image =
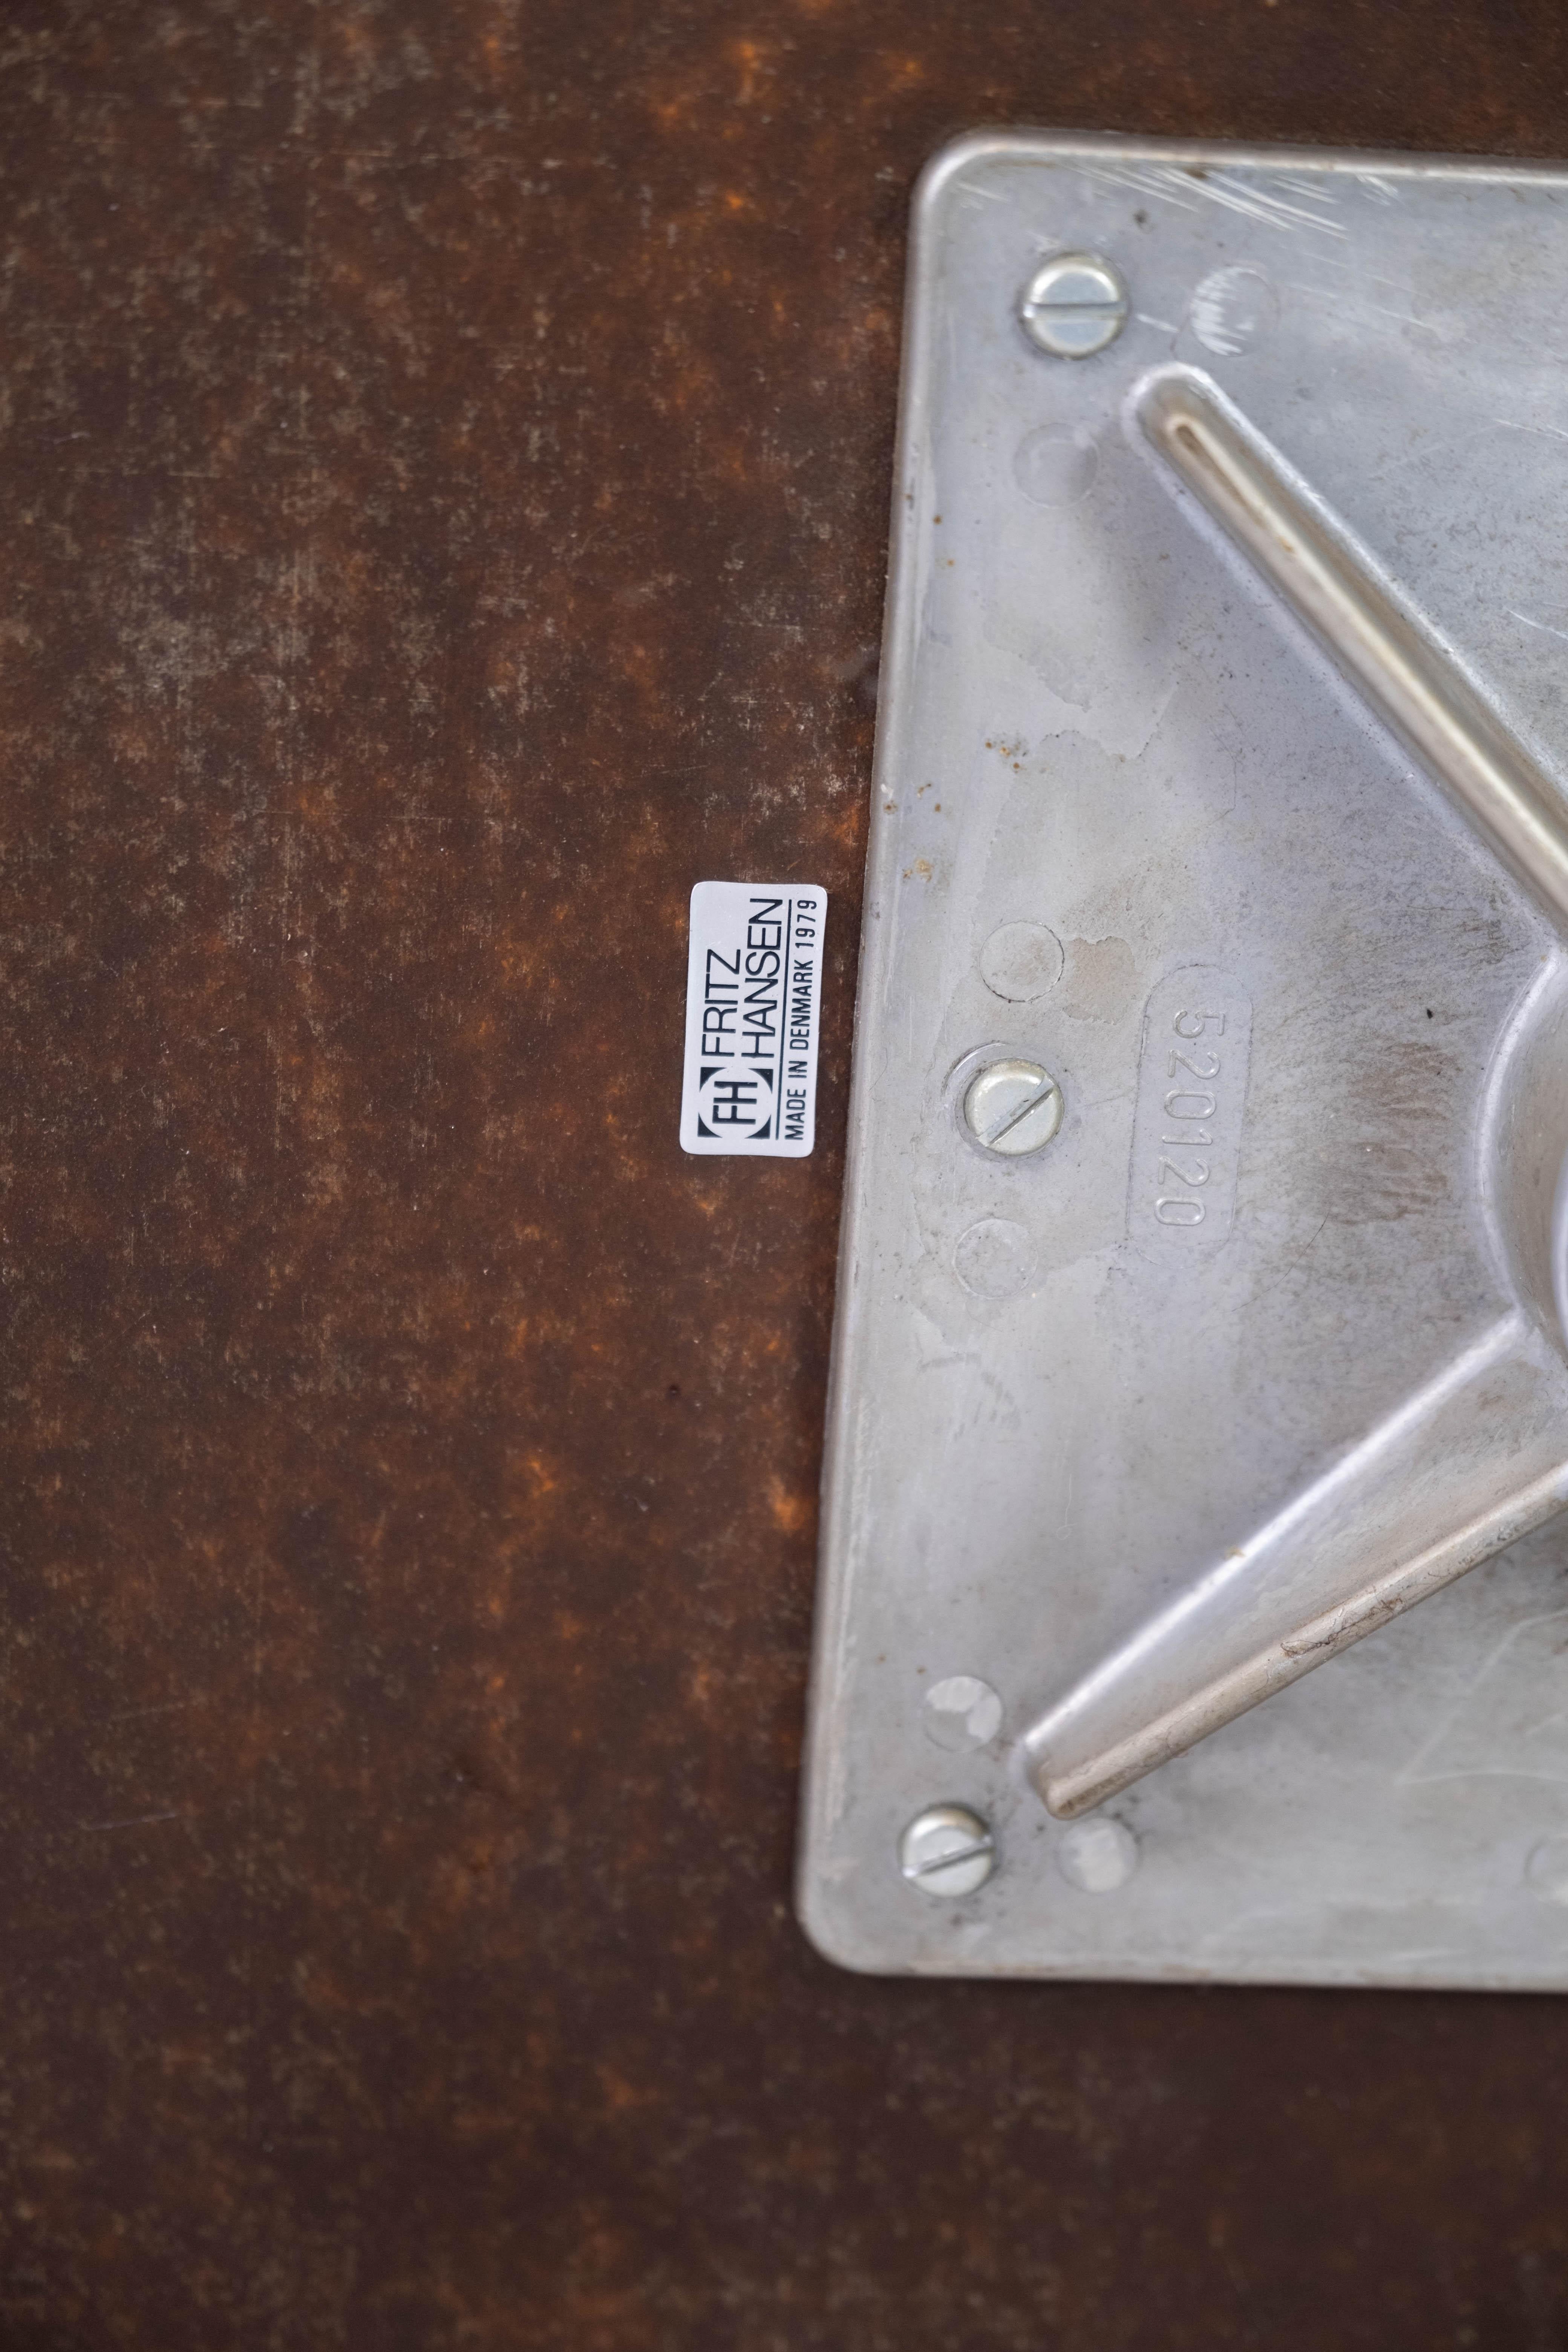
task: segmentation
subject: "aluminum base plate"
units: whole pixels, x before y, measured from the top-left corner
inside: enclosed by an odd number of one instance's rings
[[[1568,174],[1556,169],[1012,134],[971,139],[937,158],[918,195],[834,1381],[799,1906],[812,1937],[842,1964],[879,1971],[1543,1989],[1568,1988],[1568,1528],[1552,1480],[1568,1421],[1560,1335],[1529,1287],[1529,1181],[1506,1156],[1552,1096],[1514,1087],[1515,1043],[1551,1025],[1567,972],[1562,923],[1524,887],[1165,463],[1146,429],[1151,383],[1195,383],[1331,516],[1557,793],[1568,767]],[[1187,1649],[1240,1639],[1229,1561],[1261,1561],[1300,1503],[1300,1576],[1384,1540],[1367,1447],[1414,1507],[1470,1514],[1422,1603],[1215,1728],[1070,1820],[1047,1810],[1039,1745],[1053,1724]],[[1509,1518],[1487,1454],[1500,1421],[1519,1431],[1540,1507]],[[1030,288],[1060,256],[1104,268],[1101,282],[1058,275],[1026,318]]]

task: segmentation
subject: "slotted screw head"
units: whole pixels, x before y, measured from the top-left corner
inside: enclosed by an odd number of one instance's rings
[[[1019,314],[1026,331],[1039,349],[1054,355],[1074,359],[1089,358],[1105,348],[1120,335],[1130,313],[1127,289],[1116,268],[1101,257],[1080,252],[1054,255],[1038,268],[1023,292]]]
[[[992,1875],[995,1860],[994,1842],[988,1824],[966,1806],[942,1804],[929,1808],[908,1825],[900,1843],[899,1860],[903,1876],[924,1894],[952,1899],[977,1890]]]
[[[1008,1057],[989,1064],[970,1082],[963,1097],[963,1118],[972,1136],[987,1150],[1003,1156],[1021,1156],[1038,1150],[1054,1137],[1062,1122],[1063,1104],[1060,1088],[1043,1066],[1026,1059]]]

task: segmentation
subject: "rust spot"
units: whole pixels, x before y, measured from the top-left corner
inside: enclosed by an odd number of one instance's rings
[[[770,1511],[774,1525],[786,1535],[796,1535],[812,1524],[816,1510],[815,1497],[811,1493],[788,1491],[776,1478],[769,1481],[768,1492]]]

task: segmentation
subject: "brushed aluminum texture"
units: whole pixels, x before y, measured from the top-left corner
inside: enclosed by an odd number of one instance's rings
[[[1568,499],[1568,174],[1553,167],[1007,132],[959,142],[929,167],[916,206],[833,1387],[799,1906],[829,1956],[869,1970],[1568,1989],[1568,1927],[1540,1859],[1568,1834],[1568,802],[1567,596],[1559,553]],[[1020,306],[1052,255],[1097,255],[1127,291],[1124,331],[1072,363],[1019,332]],[[1051,1074],[1060,1108],[1047,1151],[977,1150],[961,1109],[980,1068],[1007,1063]],[[945,1805],[988,1824],[992,1874],[956,1901],[921,1900],[899,1864],[907,1823]],[[991,1692],[984,1739],[934,1757],[930,1689]]]

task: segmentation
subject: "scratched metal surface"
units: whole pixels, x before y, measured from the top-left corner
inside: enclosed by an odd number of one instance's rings
[[[788,1913],[852,964],[886,531],[903,227],[913,173],[944,136],[984,121],[1560,154],[1568,151],[1568,30],[1550,3],[1105,5],[306,5],[15,4],[0,20],[7,991],[0,2336],[8,2352],[217,2347],[1549,2347],[1568,2327],[1567,2017],[1552,2000],[862,1982],[817,1961]],[[674,1144],[685,895],[694,878],[751,871],[831,889],[821,1146],[806,1164],[693,1164]]]
[[[1100,1698],[1100,1722],[1136,1731],[1164,1690],[1200,1690],[1275,1607],[1287,1632],[1422,1549],[1415,1528],[1473,1527],[1489,1495],[1550,1475],[1532,1528],[1568,1497],[1568,1389],[1493,1240],[1528,1221],[1495,1145],[1518,1005],[1561,999],[1568,967],[1553,924],[1257,583],[1197,526],[1130,413],[1152,369],[1197,363],[1395,564],[1401,583],[1567,777],[1559,639],[1568,467],[1559,330],[1568,283],[1568,175],[989,133],[950,147],[922,184],[910,301],[899,497],[868,884],[800,1904],[823,1950],[868,1969],[1568,1990],[1568,1523],[1556,1523],[1115,1795],[1099,1816],[1133,1866],[1115,1888],[1072,1884],[1086,1830],[1050,1819],[1029,1776],[1028,1727],[1125,1643],[1123,1696]],[[1015,310],[1039,251],[1104,251],[1124,270],[1134,312],[1115,345],[1081,367],[1041,356]],[[1066,1108],[1049,1148],[1009,1160],[976,1150],[957,1108],[984,1040],[1053,1074]],[[895,1867],[903,1825],[941,1801],[966,1804],[994,1836],[995,1874],[963,1903],[932,1898]],[[1367,1455],[1334,1593],[1306,1601],[1297,1580],[1335,1555],[1319,1523],[1291,1556],[1246,1563],[1241,1548],[1356,1446]],[[1400,1455],[1389,1418],[1478,1350],[1486,1366],[1419,1455]],[[988,1738],[936,1747],[927,1694],[963,1675],[995,1695]],[[1008,969],[1017,924],[1052,941],[1061,975]],[[1257,289],[1245,324],[1198,309],[1239,283]],[[1159,1172],[1193,1225],[1161,1222]]]

